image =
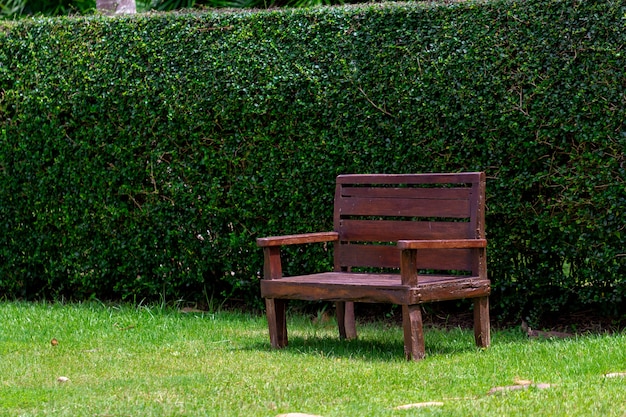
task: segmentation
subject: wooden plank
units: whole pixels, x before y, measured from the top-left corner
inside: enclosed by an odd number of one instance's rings
[[[272,281],[261,280],[262,284],[270,286],[278,286],[283,285],[288,282],[300,284],[333,284],[359,286],[364,285],[388,287],[408,288],[402,285],[400,274],[373,274],[363,273],[341,272],[326,272],[322,273],[286,277],[280,280],[270,280]],[[439,275],[439,279],[449,279],[449,276],[445,277]],[[428,282],[434,282],[431,278]]]
[[[411,290],[411,294],[410,298],[411,302],[417,304],[422,303],[461,299],[468,298],[484,297],[489,295],[490,291],[490,285],[489,280],[476,278],[471,279],[462,279],[443,281],[437,283],[421,284],[416,288]]]
[[[474,299],[474,330],[475,342],[477,346],[485,348],[490,345],[490,330],[489,307],[489,297],[480,297]]]
[[[418,205],[415,200],[407,198],[405,199],[399,198],[397,199],[349,197],[351,198],[340,198],[335,201],[335,211],[339,212],[341,216],[386,216],[409,217],[463,218],[467,218],[471,217],[469,200],[438,200],[434,199],[426,200],[420,200]]]
[[[475,249],[486,248],[487,244],[486,239],[446,239],[442,240],[400,240],[397,244],[398,248],[402,250],[407,249],[452,249],[471,248]],[[476,258],[476,254],[474,254],[474,258]]]
[[[401,252],[395,245],[373,245],[351,244],[342,244],[337,245],[335,254],[338,258],[339,265],[343,267],[367,267],[390,268],[399,268]]]
[[[285,347],[288,345],[288,339],[286,323],[286,300],[268,298],[265,300],[266,304],[266,313],[270,336],[270,342],[272,347],[277,349]]]
[[[484,279],[450,276],[418,276],[418,286],[414,287],[402,285],[400,275],[392,274],[323,273],[285,278],[281,280],[261,280],[261,293],[264,298],[279,298],[315,301],[325,300],[330,301],[349,301],[404,304],[417,304],[426,302],[450,300],[464,298],[483,297],[488,295],[490,291],[489,281]]]
[[[264,286],[281,286],[287,283],[308,284],[364,286],[410,288],[406,285],[402,285],[400,274],[378,274],[345,272],[326,272],[322,273],[286,277],[280,280],[260,280]],[[426,287],[432,285],[438,285],[443,286],[448,284],[484,281],[475,277],[467,276],[443,275],[419,275],[418,280],[418,287]]]
[[[401,280],[402,284],[414,287],[418,285],[417,250],[405,250],[401,252]]]
[[[280,279],[282,276],[282,265],[280,251],[280,247],[263,247],[264,257],[264,279]]]
[[[300,244],[305,244],[327,242],[336,241],[338,237],[338,232],[333,231],[329,232],[324,232],[300,234],[257,238],[257,245],[260,247],[279,246],[283,245]]]
[[[485,227],[484,223],[485,211],[485,193],[486,183],[485,176],[481,175],[479,183],[473,184],[470,210],[472,214],[470,221],[476,237],[481,238],[485,238]]]
[[[350,340],[357,338],[356,325],[354,309],[354,303],[352,302],[336,301],[336,316],[339,330],[340,338]]]
[[[394,242],[400,240],[423,239],[461,239],[474,237],[469,222],[418,221],[373,220],[362,220],[340,219],[338,224],[335,228],[339,233],[339,239],[343,241],[358,241],[365,242],[370,241],[379,242],[383,241]]]
[[[422,360],[425,356],[425,343],[423,331],[421,307],[418,305],[403,305],[402,309],[405,356],[407,360]]]
[[[399,268],[401,252],[395,245],[371,245],[349,244],[340,244],[336,249],[335,257],[337,255],[340,266],[349,267],[369,267],[392,268]],[[453,270],[464,270],[471,271],[473,266],[473,258],[476,254],[470,249],[424,249],[418,251],[417,261],[418,269]]]
[[[417,174],[348,174],[337,176],[337,183],[342,184],[441,184],[445,183],[460,184],[464,184],[478,182],[481,177],[481,172],[467,172],[463,173],[439,173]]]
[[[376,303],[383,303],[406,304],[409,302],[409,288],[399,285],[388,286],[384,285],[360,285],[333,283],[311,282],[301,282],[285,279],[286,280],[268,281],[261,280],[261,290],[263,297],[278,297],[288,299],[296,299],[308,301],[346,301]]]
[[[343,186],[341,189],[341,197],[381,198],[392,199],[401,198],[399,199],[436,200],[469,200],[471,196],[471,188],[416,188],[412,187],[406,188],[391,188],[369,187],[359,187]]]

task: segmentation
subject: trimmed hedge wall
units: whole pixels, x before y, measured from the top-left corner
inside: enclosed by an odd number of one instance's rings
[[[341,173],[485,170],[488,175],[489,272],[494,285],[493,305],[502,317],[537,316],[549,311],[600,305],[608,313],[621,313],[626,289],[626,172],[624,152],[626,148],[626,7],[622,2],[531,0],[440,5],[391,4],[280,11],[142,15],[116,18],[95,17],[27,20],[3,25],[0,37],[0,288],[6,297],[49,297],[145,299],[201,298],[215,294],[257,300],[262,255],[255,245],[255,236],[331,229],[334,176]],[[311,246],[309,252],[293,249],[286,270],[291,273],[330,267],[328,248]]]

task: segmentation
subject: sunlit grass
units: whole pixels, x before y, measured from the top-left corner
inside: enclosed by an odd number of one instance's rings
[[[265,320],[261,316],[232,312],[182,314],[176,309],[88,304],[0,303],[0,416],[273,416],[291,411],[328,416],[408,416],[421,415],[464,416],[594,416],[624,416],[626,412],[626,377],[606,378],[605,373],[626,372],[626,338],[625,334],[580,336],[564,340],[529,340],[518,330],[495,331],[492,337],[493,346],[485,351],[475,348],[471,331],[426,329],[427,359],[417,363],[404,362],[401,328],[385,323],[361,324],[359,341],[338,341],[333,321],[315,323],[305,316],[290,316],[290,347],[281,351],[270,350]],[[513,385],[519,379],[550,385],[548,389],[532,388],[488,394],[493,387]],[[397,411],[399,405],[427,402],[443,404]],[[69,382],[57,382],[60,376],[69,378]],[[58,340],[57,347],[50,344],[53,338]]]

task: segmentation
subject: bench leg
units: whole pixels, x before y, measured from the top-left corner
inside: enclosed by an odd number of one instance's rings
[[[286,322],[286,310],[287,300],[277,299],[270,299],[265,299],[266,305],[266,313],[268,322],[270,337],[270,343],[273,348],[282,348],[287,346],[288,342]]]
[[[341,339],[356,339],[357,337],[355,320],[354,307],[354,302],[336,302],[336,314],[339,330],[339,334]]]
[[[423,332],[421,305],[402,305],[404,339],[404,349],[407,360],[419,360],[425,358],[425,345]]]
[[[475,341],[477,346],[485,348],[490,345],[490,330],[489,307],[489,297],[480,297],[474,299],[474,329]]]

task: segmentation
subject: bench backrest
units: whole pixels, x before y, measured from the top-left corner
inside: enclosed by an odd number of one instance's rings
[[[484,238],[485,175],[481,172],[446,174],[369,174],[341,175],[337,177],[334,208],[334,230],[339,233],[339,243],[334,246],[335,271],[351,270],[355,268],[400,268],[400,252],[394,244],[399,240],[419,239],[424,240]],[[469,271],[474,275],[479,274],[476,258],[477,252],[471,249],[418,250],[418,270]]]

